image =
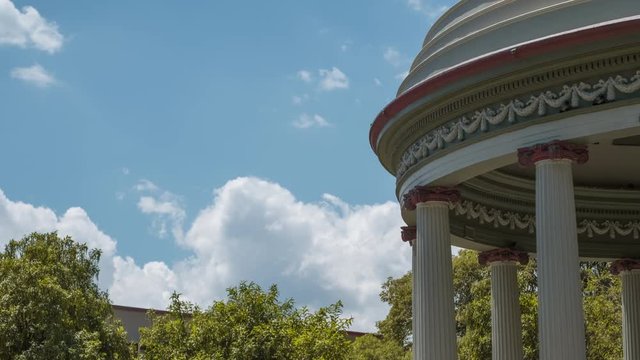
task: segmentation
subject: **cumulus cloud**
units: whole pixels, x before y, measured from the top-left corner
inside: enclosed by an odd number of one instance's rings
[[[292,125],[296,128],[301,129],[305,129],[313,127],[327,127],[331,125],[325,118],[317,114],[310,115],[303,112],[297,119],[292,122]]]
[[[42,88],[48,87],[56,83],[55,77],[48,72],[39,64],[36,64],[29,67],[17,67],[12,69],[10,73],[11,77]]]
[[[137,191],[144,194],[140,196],[137,206],[140,211],[153,217],[152,223],[152,227],[158,236],[162,238],[167,236],[169,229],[175,239],[181,240],[183,235],[183,223],[186,216],[186,213],[183,207],[181,199],[173,193],[161,189],[151,181],[143,179],[139,181],[134,188]]]
[[[333,68],[329,70],[323,69],[319,70],[319,74],[321,78],[319,86],[321,90],[328,91],[339,89],[347,89],[349,86],[349,81],[346,75],[340,70],[336,67],[331,67]]]
[[[130,258],[115,257],[115,281],[109,293],[115,302],[128,303],[134,299],[137,306],[163,306],[170,291],[177,290],[193,301],[206,305],[214,299],[223,297],[225,289],[243,280],[253,280],[264,286],[277,282],[284,296],[295,298],[299,305],[317,307],[343,299],[346,314],[355,316],[354,328],[373,331],[375,321],[383,318],[388,308],[377,299],[381,284],[389,276],[399,276],[410,269],[410,251],[399,239],[399,227],[402,223],[397,204],[391,202],[373,205],[351,205],[332,195],[324,195],[321,201],[314,203],[301,202],[278,184],[255,178],[236,178],[216,190],[212,204],[200,212],[188,230],[182,243],[194,255],[171,266],[156,262],[139,265]],[[141,288],[145,295],[133,295]]]
[[[97,248],[102,250],[101,267],[101,275],[98,283],[105,289],[111,283],[112,265],[112,257],[116,251],[116,241],[99,229],[82,208],[76,207],[69,208],[61,217],[57,216],[54,211],[49,208],[35,206],[25,203],[8,199],[0,189],[0,246],[4,246],[11,239],[19,239],[33,232],[44,232],[57,231],[62,236],[70,236],[79,242],[84,242],[91,248]]]
[[[146,263],[143,267],[136,266],[134,258],[117,256],[113,258],[113,265],[114,271],[113,282],[109,290],[110,299],[118,304],[127,304],[141,306],[158,309],[163,309],[167,306],[170,296],[174,290],[178,288],[177,278],[173,271],[163,262],[154,261]]]
[[[117,304],[161,308],[166,307],[171,292],[178,291],[190,300],[207,307],[213,300],[224,298],[226,288],[237,285],[242,280],[255,281],[264,287],[277,283],[284,297],[293,297],[298,304],[316,308],[341,299],[345,304],[345,315],[355,317],[354,329],[374,331],[375,321],[383,319],[389,309],[377,298],[381,285],[388,276],[399,277],[411,268],[410,248],[399,240],[399,227],[403,224],[397,202],[368,205],[352,205],[328,193],[316,202],[301,202],[289,191],[276,183],[256,178],[235,178],[215,190],[210,205],[200,211],[181,239],[175,239],[190,256],[170,262],[160,261],[136,263],[135,259],[117,253],[116,241],[100,230],[82,208],[71,208],[59,217],[50,209],[10,200],[0,191],[0,241],[20,237],[31,232],[56,230],[103,250],[100,285],[109,291],[111,300]],[[164,191],[150,181],[142,181],[137,185],[142,189],[151,189],[152,198],[159,201]],[[152,202],[144,206],[163,214],[173,213],[174,208]]]
[[[297,72],[297,78],[302,81],[309,84],[314,84],[317,82],[318,89],[321,91],[330,91],[338,89],[345,89],[349,88],[349,80],[346,74],[336,67],[335,66],[330,69],[319,69],[317,72],[317,78],[315,78],[311,72],[306,70],[301,70]],[[303,98],[299,97],[294,97],[293,100],[294,104],[298,104],[302,102]]]
[[[64,41],[64,37],[59,31],[56,23],[49,21],[42,17],[38,11],[32,6],[26,6],[21,9],[16,8],[14,4],[9,0],[0,0],[0,45],[10,45],[22,47],[22,48],[31,47],[50,53],[55,53],[61,49]]]
[[[299,70],[296,75],[298,79],[304,82],[309,83],[313,81],[312,73],[306,70]]]

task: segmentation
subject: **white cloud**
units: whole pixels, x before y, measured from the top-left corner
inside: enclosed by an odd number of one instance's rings
[[[300,129],[304,129],[314,127],[327,127],[332,125],[328,121],[321,116],[317,114],[311,115],[304,113],[299,116],[296,120],[292,122],[293,126]]]
[[[147,191],[152,191],[150,192],[158,191],[159,189],[157,185],[150,181],[145,179],[141,179],[134,187],[134,189],[140,192]]]
[[[376,78],[374,78],[374,81],[375,85],[380,86],[382,86],[382,83],[380,79]]]
[[[432,5],[428,3],[425,3],[425,0],[407,0],[407,6],[413,10],[421,13],[427,15],[428,18],[433,19],[437,18],[445,12],[449,7],[445,5]]]
[[[39,64],[34,65],[29,67],[19,67],[12,69],[10,73],[11,77],[42,88],[48,87],[56,83],[54,76],[49,73]]]
[[[304,94],[299,96],[297,95],[292,96],[292,103],[295,105],[300,105],[305,102],[309,100],[309,96],[308,94]]]
[[[342,52],[346,52],[352,47],[350,46],[354,43],[350,40],[346,40],[341,44],[340,49]]]
[[[147,194],[141,195],[137,204],[138,208],[142,213],[153,216],[152,227],[159,237],[166,237],[169,227],[174,238],[180,241],[183,236],[183,225],[186,215],[181,199],[173,193],[161,189],[149,180],[142,180],[139,181],[134,188],[139,192]]]
[[[93,222],[82,208],[76,207],[69,208],[62,217],[57,216],[53,210],[45,207],[38,207],[25,203],[8,199],[0,189],[0,246],[4,246],[11,239],[19,239],[33,232],[42,232],[57,231],[62,236],[69,235],[77,241],[87,243],[90,248],[97,248],[102,250],[100,283],[101,287],[105,288],[111,283],[112,267],[112,258],[116,250],[116,241],[101,231]]]
[[[340,70],[336,67],[331,67],[333,68],[329,70],[323,69],[319,70],[319,74],[321,78],[319,86],[321,90],[329,91],[337,89],[347,89],[349,86],[349,81],[346,75]]]
[[[43,18],[35,8],[31,6],[26,6],[19,10],[15,6],[10,0],[0,0],[0,45],[10,45],[22,47],[31,47],[51,53],[55,53],[61,49],[64,41],[64,37],[58,30],[57,24]]]
[[[341,300],[345,303],[345,315],[355,317],[354,330],[374,331],[375,321],[383,319],[389,309],[379,299],[380,286],[388,276],[399,277],[411,268],[410,248],[400,241],[399,227],[403,224],[396,202],[368,205],[353,205],[326,193],[319,202],[302,202],[286,189],[275,183],[255,178],[236,178],[216,190],[211,204],[199,213],[182,239],[176,239],[184,249],[191,252],[189,256],[174,262],[153,261],[137,264],[133,258],[117,254],[115,241],[99,229],[81,208],[70,208],[59,218],[51,209],[9,200],[0,191],[0,241],[20,237],[33,231],[57,230],[104,250],[100,285],[108,289],[113,303],[136,306],[164,308],[172,291],[181,292],[186,298],[205,306],[225,296],[225,289],[244,280],[255,281],[265,287],[277,282],[284,298],[293,297],[299,305],[314,308]],[[155,204],[148,207],[167,214],[173,213],[173,207]],[[156,186],[154,196],[157,201],[163,191]],[[155,188],[148,182],[138,184],[145,188]]]
[[[117,256],[113,258],[113,265],[114,271],[113,282],[109,290],[110,297],[114,303],[141,306],[158,309],[165,309],[169,301],[170,296],[173,291],[178,288],[177,278],[173,271],[163,262],[154,261],[146,263],[143,267],[138,267],[135,262],[131,257],[125,257]]]
[[[170,267],[158,262],[136,265],[133,259],[116,257],[114,261],[115,281],[110,291],[111,298],[117,303],[162,307],[171,291],[177,290],[190,299],[206,306],[213,300],[223,297],[227,287],[235,285],[242,280],[253,280],[264,286],[277,282],[284,297],[293,297],[299,305],[315,307],[329,304],[341,298],[345,304],[345,314],[355,316],[354,329],[373,330],[375,321],[384,318],[388,309],[378,298],[381,284],[389,276],[399,276],[410,269],[410,249],[399,240],[399,228],[402,224],[398,205],[392,202],[372,205],[351,205],[332,195],[325,195],[320,203],[299,202],[289,191],[274,183],[255,178],[236,178],[216,190],[212,204],[200,212],[181,242],[194,255]]]
[[[297,78],[302,81],[308,83],[312,82],[313,80],[311,72],[310,72],[306,70],[301,70],[297,72]]]
[[[397,67],[402,65],[406,61],[399,51],[392,47],[388,47],[385,51],[383,55],[383,58],[390,64]]]
[[[407,5],[412,9],[417,11],[421,11],[422,9],[422,1],[420,0],[407,0]]]

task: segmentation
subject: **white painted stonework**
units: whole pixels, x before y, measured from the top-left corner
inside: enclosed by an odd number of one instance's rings
[[[633,270],[629,271],[624,271],[620,273],[622,284],[622,299],[623,321],[623,338],[624,360],[640,360],[640,270]]]
[[[573,183],[571,167],[573,161],[566,159],[559,160],[543,160],[536,163],[536,229],[538,262],[539,311],[540,360],[586,360],[586,352],[584,319],[580,278]]]
[[[517,263],[512,261],[499,261],[490,263],[491,279],[491,293],[492,301],[491,306],[492,346],[492,360],[511,360],[523,358],[523,352],[521,322],[521,314],[519,302],[519,291],[517,281]]]
[[[451,250],[449,231],[449,214],[447,202],[431,201],[417,204],[417,236],[414,247],[416,252],[416,266],[414,276],[415,292],[414,339],[414,359],[427,360],[457,360],[457,351],[453,297],[453,284]]]

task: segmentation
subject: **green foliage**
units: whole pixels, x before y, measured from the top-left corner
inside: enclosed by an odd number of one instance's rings
[[[106,293],[100,291],[95,282],[99,272],[100,251],[89,250],[86,245],[76,243],[69,237],[61,238],[55,233],[40,234],[34,233],[18,241],[11,240],[0,255],[0,359],[131,359],[124,329],[113,317],[111,306]]]
[[[491,359],[491,333],[484,331],[490,326],[491,320],[490,309],[491,305],[489,272],[487,268],[479,264],[475,252],[462,250],[453,260],[454,288],[454,303],[456,311],[456,329],[459,341],[458,350],[461,358],[473,360]]]
[[[538,302],[537,291],[537,275],[535,258],[530,258],[529,263],[523,267],[519,267],[518,276],[518,284],[520,292],[520,297],[521,319],[523,339],[523,350],[524,360],[535,360],[539,359],[538,339],[538,329],[537,306]]]
[[[459,355],[461,359],[491,359],[491,316],[490,275],[489,268],[479,265],[476,252],[469,250],[461,250],[453,260],[454,284],[454,297]],[[587,359],[592,360],[618,359],[622,357],[621,299],[620,294],[621,288],[619,279],[609,273],[608,264],[599,262],[586,262],[581,264],[587,344]],[[381,333],[397,343],[411,337],[411,273],[397,279],[388,279],[383,286],[382,299],[391,305],[389,315],[378,324]],[[535,258],[518,270],[524,353],[524,360],[538,359],[537,293],[537,275]],[[377,350],[379,345],[370,345]]]
[[[366,335],[357,338],[351,345],[351,350],[348,359],[353,360],[411,360],[412,358],[411,351],[408,351],[395,341],[390,339],[377,337],[373,335]]]
[[[410,272],[397,279],[388,278],[386,282],[382,285],[382,291],[379,298],[391,306],[387,316],[384,320],[377,322],[377,326],[381,335],[387,340],[393,341],[400,346],[406,348],[411,348],[411,343],[410,339],[412,328],[411,322],[412,316],[411,296],[412,288],[412,277]]]
[[[581,264],[583,287],[587,342],[587,359],[595,360],[622,359],[622,322],[621,299],[621,284],[619,278],[611,274],[606,263],[588,262]]]
[[[151,313],[152,327],[141,329],[141,344],[145,352],[145,359],[286,359],[296,360],[317,359],[345,359],[349,348],[344,332],[351,323],[351,319],[341,318],[342,306],[340,302],[312,312],[305,308],[295,308],[293,300],[280,301],[277,287],[274,285],[266,292],[254,283],[242,283],[238,286],[228,289],[227,301],[216,301],[207,311],[202,311],[188,302],[180,300],[177,294],[173,295],[168,315],[160,316]]]

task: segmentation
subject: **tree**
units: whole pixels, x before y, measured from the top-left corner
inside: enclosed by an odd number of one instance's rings
[[[100,251],[75,242],[69,237],[60,238],[55,232],[46,234],[32,233],[19,241],[11,240],[0,255],[0,359],[131,359],[124,328],[113,317],[112,309],[106,293],[100,291],[95,282],[99,272]]]
[[[587,341],[587,359],[594,360],[623,359],[622,340],[621,284],[619,277],[615,276],[610,273],[608,264],[599,262],[582,262],[581,267],[583,285],[584,305]]]
[[[389,277],[382,286],[382,290],[380,294],[380,299],[390,305],[390,309],[386,318],[376,324],[380,333],[384,339],[389,340],[406,349],[411,348],[412,317],[411,312],[412,308],[411,304],[412,300],[411,296],[412,288],[412,277],[410,271],[407,274],[397,279]]]
[[[369,334],[357,338],[351,345],[351,351],[348,358],[351,360],[412,360],[411,351],[406,350],[406,349],[395,341],[390,339],[378,337],[374,335]]]
[[[489,268],[479,265],[476,252],[469,250],[462,250],[453,259],[454,289],[454,298],[459,355],[464,359],[491,359],[491,320],[490,273]],[[608,272],[608,264],[600,262],[582,262],[581,267],[583,287],[587,348],[587,359],[592,360],[617,359],[622,357],[620,280]],[[409,273],[398,279],[388,279],[383,286],[381,298],[392,306],[385,320],[379,322],[380,333],[385,333],[396,341],[409,338],[411,333],[411,274]],[[525,360],[538,359],[537,296],[537,276],[535,259],[531,259],[528,265],[519,268],[518,279],[522,317],[522,324],[524,355]]]
[[[144,359],[166,359],[168,355],[173,359],[288,359],[296,360],[317,359],[345,359],[349,349],[348,340],[344,333],[352,320],[341,318],[342,306],[340,302],[312,312],[305,307],[295,308],[293,300],[280,301],[277,287],[273,285],[266,293],[257,284],[242,282],[239,286],[228,289],[227,301],[215,301],[205,312],[187,301],[182,301],[177,293],[172,296],[169,314],[161,316],[151,313],[152,327],[141,329],[141,338],[140,343],[144,350]]]

